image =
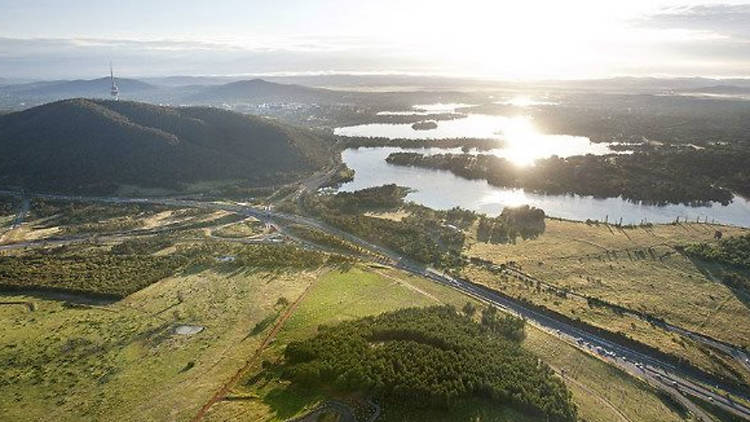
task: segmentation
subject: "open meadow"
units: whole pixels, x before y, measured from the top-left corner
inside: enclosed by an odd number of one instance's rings
[[[713,241],[717,230],[728,236],[746,234],[748,229],[694,223],[627,228],[547,219],[545,233],[535,239],[519,240],[514,244],[492,244],[474,241],[467,245],[467,255],[500,265],[506,264],[546,284],[539,285],[512,277],[498,275],[479,265],[469,265],[463,273],[473,280],[560,312],[615,332],[622,332],[635,339],[691,361],[698,366],[711,372],[746,380],[749,376],[736,361],[675,333],[668,332],[634,316],[613,310],[605,306],[593,306],[585,299],[561,291],[594,298],[661,319],[674,325],[743,347],[750,346],[750,312],[748,292],[728,286],[712,271],[712,267],[686,257],[676,248],[692,243]]]

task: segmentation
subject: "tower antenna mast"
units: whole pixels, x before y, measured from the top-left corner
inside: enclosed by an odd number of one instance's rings
[[[110,73],[111,87],[110,92],[111,96],[114,101],[118,101],[119,99],[119,89],[116,83],[114,76],[112,64],[110,61]]]

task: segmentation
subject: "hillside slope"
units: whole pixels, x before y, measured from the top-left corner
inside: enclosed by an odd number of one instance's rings
[[[313,170],[325,164],[329,158],[329,142],[318,134],[264,119],[217,109],[192,107],[180,108],[155,106],[143,103],[74,99],[52,103],[15,113],[0,116],[0,185],[20,185],[29,189],[74,192],[113,192],[119,184],[178,189],[186,184],[203,181],[242,180],[254,185],[274,184]]]

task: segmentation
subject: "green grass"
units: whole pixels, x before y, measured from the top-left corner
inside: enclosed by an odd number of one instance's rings
[[[68,307],[62,302],[22,296],[0,296],[0,300],[28,300],[37,306],[33,313],[20,306],[0,306],[0,405],[4,421],[48,420],[51,414],[58,421],[116,420],[189,420],[217,389],[239,369],[262,341],[263,333],[252,334],[253,328],[266,317],[279,311],[277,303],[280,296],[295,298],[317,277],[317,273],[301,272],[288,275],[263,272],[223,274],[208,270],[191,275],[165,279],[112,305],[92,308]],[[204,325],[205,331],[191,336],[172,335],[171,329],[177,324]]]
[[[333,271],[323,276],[286,324],[279,336],[279,341],[284,343],[314,335],[320,324],[334,324],[341,321],[353,319],[406,307],[434,305],[435,301],[421,294],[416,294],[410,289],[397,281],[385,277],[379,274],[355,267],[346,272]]]
[[[527,336],[523,344],[525,348],[533,351],[556,370],[565,372],[566,383],[572,392],[574,400],[579,406],[579,416],[589,422],[599,421],[604,422],[623,420],[614,407],[630,421],[681,421],[680,416],[657,397],[651,389],[643,382],[624,373],[618,369],[564,342],[541,330],[527,326]]]
[[[243,221],[222,227],[214,231],[213,235],[226,238],[241,238],[248,237],[260,234],[263,232],[263,224],[259,221],[254,220],[250,221]]]

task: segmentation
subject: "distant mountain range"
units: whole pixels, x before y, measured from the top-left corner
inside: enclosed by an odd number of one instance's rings
[[[647,77],[617,77],[613,78],[582,80],[541,81],[525,83],[530,87],[551,87],[563,89],[578,89],[586,91],[598,91],[628,93],[655,93],[674,90],[675,91],[690,90],[719,85],[728,85],[740,87],[750,87],[750,78],[718,79],[698,77],[665,78]]]
[[[735,96],[750,95],[750,86],[724,85],[715,85],[713,86],[707,86],[686,90],[687,92],[720,95]]]
[[[23,186],[30,189],[71,192],[112,193],[121,185],[178,189],[196,182],[238,180],[251,185],[275,184],[314,170],[329,162],[331,142],[324,135],[265,119],[212,108],[196,107],[174,108],[134,102],[79,99],[73,99],[48,104],[23,111],[0,116],[0,185]]]
[[[655,93],[703,90],[704,92],[737,91],[744,93],[750,88],[750,79],[672,78],[626,77],[585,80],[556,80],[529,82],[516,82],[399,75],[310,75],[306,76],[275,76],[264,79],[241,79],[237,77],[207,76],[174,76],[141,80],[122,78],[117,79],[122,98],[159,103],[194,104],[240,103],[258,104],[265,103],[324,103],[357,102],[377,100],[388,91],[434,92],[469,92],[479,90],[514,90],[555,89],[594,92],[639,93]],[[0,78],[0,99],[23,101],[31,100],[32,105],[50,101],[76,97],[109,98],[110,78],[105,77],[91,80],[46,81],[18,84],[10,84]]]
[[[21,97],[40,98],[90,97],[95,98],[105,98],[109,96],[111,82],[109,77],[90,80],[52,81],[37,82],[6,86],[2,90],[3,92]],[[118,86],[124,95],[131,95],[156,90],[156,86],[134,79],[117,79],[116,81]]]
[[[312,75],[308,76],[273,76],[273,80],[259,79],[239,80],[235,77],[207,76],[179,76],[159,78],[150,78],[146,81],[126,78],[117,79],[122,99],[161,104],[231,106],[290,103],[327,105],[336,104],[350,104],[372,108],[408,108],[415,104],[438,102],[474,102],[476,97],[491,92],[529,92],[532,96],[535,91],[592,94],[666,94],[699,93],[745,96],[750,88],[750,79],[670,78],[645,78],[627,77],[587,80],[558,80],[527,82],[515,82],[399,75]],[[69,98],[109,98],[110,78],[105,77],[91,80],[49,81],[0,85],[0,109],[20,109]],[[324,88],[320,86],[333,86],[337,89]]]
[[[125,99],[161,103],[200,105],[218,105],[229,103],[261,104],[266,103],[336,103],[344,101],[352,95],[344,91],[337,91],[291,84],[281,84],[258,79],[235,81],[221,84],[215,79],[179,77],[173,79],[163,80],[166,85],[156,85],[134,79],[117,79],[121,97]],[[31,105],[71,98],[109,98],[111,82],[108,77],[90,80],[58,81],[46,81],[12,85],[0,86],[0,100],[4,100],[11,105],[24,102]],[[196,84],[179,85],[180,82],[195,82]]]

